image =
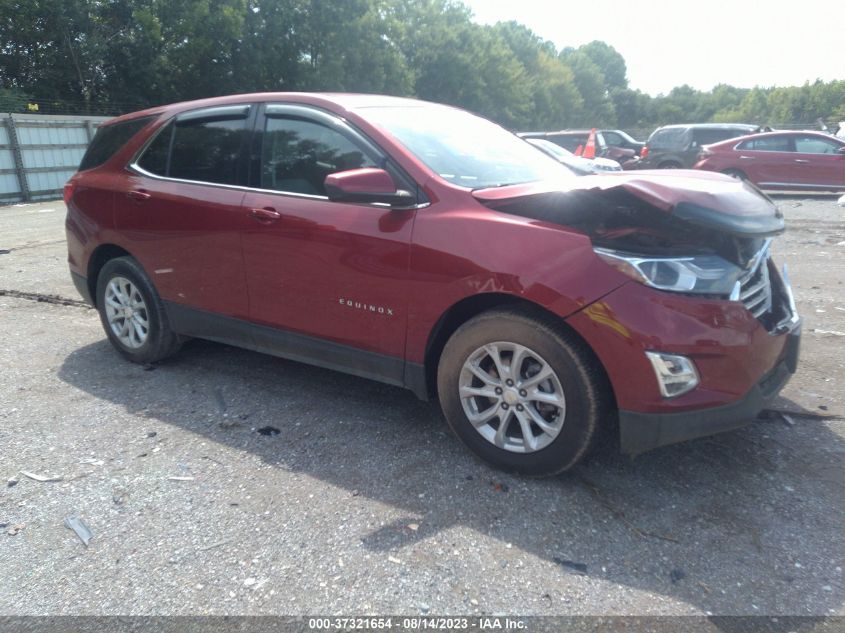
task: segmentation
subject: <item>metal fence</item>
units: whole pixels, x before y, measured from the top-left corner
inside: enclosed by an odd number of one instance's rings
[[[63,185],[74,173],[98,125],[110,117],[18,114],[2,114],[0,118],[0,204],[61,198]]]

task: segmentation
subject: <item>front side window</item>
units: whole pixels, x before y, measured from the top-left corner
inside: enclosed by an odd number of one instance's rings
[[[607,145],[621,147],[625,146],[626,142],[620,134],[606,131],[601,133]]]
[[[488,120],[473,115],[467,112],[443,106],[406,106],[402,107],[372,107],[365,110],[367,119],[393,137],[430,169],[448,182],[471,189],[494,187],[544,180],[557,180],[573,178],[573,174],[557,161],[534,148],[520,138]]]
[[[219,184],[240,184],[239,169],[241,153],[247,134],[247,117],[239,115],[235,118],[208,118],[194,117],[183,120],[176,119],[165,126],[156,136],[137,161],[139,167],[153,174],[178,179]]]
[[[795,139],[795,151],[801,153],[824,154],[836,154],[842,145],[834,141],[813,136],[797,136]]]
[[[262,148],[261,188],[276,191],[321,196],[326,196],[324,181],[329,174],[364,167],[375,167],[376,163],[348,138],[339,132],[317,122],[291,117],[267,117]]]

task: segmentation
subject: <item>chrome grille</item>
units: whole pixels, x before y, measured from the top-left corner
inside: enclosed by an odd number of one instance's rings
[[[755,318],[759,318],[770,311],[772,306],[772,289],[769,276],[769,261],[768,250],[766,248],[754,267],[740,282],[740,300],[749,311],[753,314]]]

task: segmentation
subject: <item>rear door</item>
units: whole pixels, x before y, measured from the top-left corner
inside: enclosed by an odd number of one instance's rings
[[[248,317],[248,302],[240,234],[252,226],[242,207],[246,171],[244,158],[254,118],[255,106],[246,104],[190,111],[177,116],[161,129],[131,166],[126,188],[117,204],[116,225],[127,241],[128,247],[149,274],[162,298],[174,306],[244,318]]]
[[[782,134],[761,137],[744,141],[737,146],[736,153],[736,168],[744,172],[752,182],[761,186],[772,187],[783,187],[796,183],[796,174],[792,139],[790,135]]]
[[[328,174],[361,167],[386,167],[401,187],[413,189],[413,183],[400,182],[402,175],[391,169],[391,162],[365,138],[335,115],[305,105],[267,105],[259,122],[261,163],[253,185],[258,190],[249,192],[243,202],[245,210],[255,216],[244,235],[244,254],[249,292],[251,320],[261,326],[253,332],[259,345],[287,356],[306,358],[312,362],[401,384],[407,314],[407,280],[411,233],[416,210],[392,210],[383,206],[328,201],[323,181]]]
[[[793,159],[795,167],[794,171],[797,183],[806,188],[821,189],[845,189],[845,155],[839,154],[839,149],[845,145],[835,139],[812,135],[796,135],[794,138],[795,150]]]

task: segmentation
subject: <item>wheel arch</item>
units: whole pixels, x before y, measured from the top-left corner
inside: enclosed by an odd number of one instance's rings
[[[596,366],[600,370],[615,407],[615,395],[607,370],[599,357],[585,339],[561,317],[541,305],[514,295],[503,293],[484,293],[470,296],[460,300],[448,308],[439,318],[430,332],[425,350],[424,371],[424,385],[421,393],[416,389],[417,395],[437,400],[437,370],[440,358],[448,340],[461,325],[478,315],[491,310],[505,308],[516,309],[549,324],[560,332],[580,342],[589,353]]]
[[[120,257],[132,257],[131,253],[119,246],[110,243],[100,245],[94,250],[89,258],[86,276],[86,281],[94,307],[96,307],[96,301],[97,279],[102,269],[108,261]]]

